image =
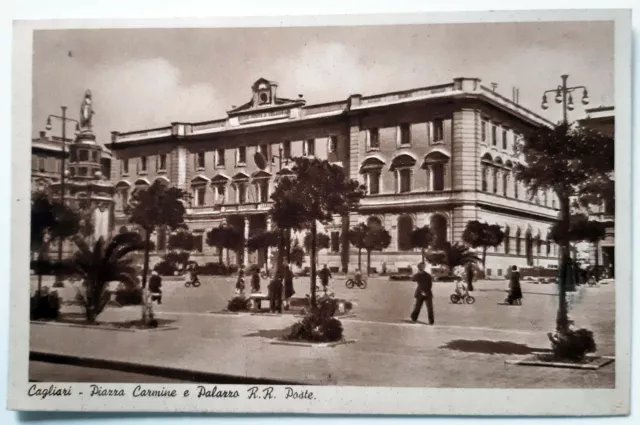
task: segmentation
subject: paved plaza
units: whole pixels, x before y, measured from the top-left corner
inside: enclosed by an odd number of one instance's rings
[[[356,317],[343,319],[346,338],[355,339],[355,343],[330,348],[282,346],[269,343],[297,320],[294,316],[234,315],[212,314],[224,310],[233,292],[233,278],[202,277],[203,286],[196,288],[184,288],[182,281],[164,279],[164,304],[155,308],[160,318],[170,321],[180,329],[157,332],[123,332],[40,324],[31,325],[31,351],[35,352],[150,365],[230,376],[324,385],[408,386],[480,388],[581,388],[596,387],[609,388],[615,386],[614,363],[596,371],[516,366],[504,362],[550,347],[545,333],[554,328],[557,300],[556,285],[523,283],[524,301],[521,307],[497,305],[505,296],[506,281],[481,281],[476,284],[474,305],[452,305],[448,299],[455,286],[451,283],[438,282],[434,284],[436,326],[406,323],[412,306],[414,286],[412,282],[396,282],[381,278],[371,278],[367,290],[345,288],[343,279],[334,279],[331,286],[337,297],[353,300]],[[570,315],[577,325],[593,330],[600,355],[614,356],[614,284],[608,284],[572,293]],[[93,370],[31,361],[30,379],[41,381],[85,381],[94,381],[106,374]],[[123,321],[140,317],[140,307],[107,308],[99,319],[105,321]],[[117,377],[122,382],[144,381],[144,375],[114,372],[108,382]],[[295,282],[296,296],[308,294],[309,278],[297,278]],[[60,291],[65,299],[73,295],[73,289],[68,287]],[[178,382],[150,376],[148,382]],[[63,311],[78,311],[76,306],[65,306]]]

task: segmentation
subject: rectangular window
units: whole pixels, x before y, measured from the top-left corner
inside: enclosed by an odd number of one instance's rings
[[[315,156],[315,139],[307,139],[305,145],[305,155],[308,156]]]
[[[220,184],[214,189],[216,194],[216,200],[219,201],[224,202],[224,201],[226,194],[226,189],[224,185]]]
[[[289,160],[291,157],[291,142],[289,141],[284,141],[282,144],[282,152],[283,160]]]
[[[495,146],[497,145],[497,127],[494,125],[492,125],[491,132],[491,137],[492,145]]]
[[[508,144],[508,131],[507,129],[503,129],[502,132],[502,149],[507,150]]]
[[[482,142],[486,142],[487,132],[487,122],[483,119],[481,122],[481,140]]]
[[[411,191],[411,170],[409,169],[404,169],[399,171],[399,192],[402,193],[406,193]]]
[[[331,252],[336,253],[340,252],[340,233],[338,232],[331,232],[331,237],[330,235],[331,241]]]
[[[142,156],[140,159],[140,172],[142,172],[146,173],[147,171],[147,158],[146,156]]]
[[[379,194],[380,192],[380,172],[378,172],[374,171],[369,174],[368,178],[369,182],[368,186],[369,192],[369,194]]]
[[[377,129],[372,129],[368,130],[367,134],[368,136],[368,145],[367,147],[369,150],[374,149],[379,149],[379,129],[375,128]]]
[[[243,205],[246,201],[246,187],[245,183],[239,183],[237,186],[237,191],[238,203]]]
[[[444,139],[444,124],[442,119],[436,119],[433,123],[433,142],[442,142]]]
[[[261,179],[257,184],[259,192],[259,202],[268,202],[269,200],[269,180],[267,179]]]
[[[194,200],[195,206],[204,206],[205,204],[206,198],[205,200],[206,194],[206,187],[204,186],[199,186],[194,189]]]
[[[329,144],[328,149],[329,153],[333,153],[337,151],[337,147],[338,141],[337,136],[331,136],[329,140]]]
[[[157,167],[159,171],[163,171],[166,170],[166,164],[167,156],[166,154],[162,154],[158,156],[158,163]]]
[[[205,157],[205,153],[203,152],[199,152],[197,153],[196,154],[196,169],[201,170],[205,169],[206,164]]]
[[[125,175],[129,174],[129,163],[128,159],[125,159],[121,160],[121,174],[123,175]]]
[[[514,195],[515,199],[519,199],[519,181],[516,177],[514,180]]]
[[[38,160],[38,168],[40,172],[44,172],[45,170],[45,158],[43,157],[39,157]]]
[[[502,191],[503,196],[507,197],[508,179],[508,175],[505,171],[502,176]]]
[[[400,134],[400,138],[399,142],[401,146],[407,146],[411,145],[411,134],[410,125],[408,124],[402,124],[399,128]]]
[[[194,250],[197,252],[203,252],[203,234],[201,233],[195,233],[193,237]]]
[[[219,167],[224,167],[225,165],[225,153],[224,149],[217,149],[216,152],[216,166]]]
[[[92,151],[92,161],[94,162],[98,162],[98,152],[96,151]]]
[[[86,150],[79,150],[78,153],[78,160],[82,162],[88,161],[89,159],[89,152]]]
[[[246,147],[242,146],[237,148],[237,165],[242,165],[246,164]]]

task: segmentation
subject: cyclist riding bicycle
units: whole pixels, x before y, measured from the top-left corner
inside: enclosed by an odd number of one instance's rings
[[[356,269],[354,275],[354,280],[357,285],[360,285],[362,282],[362,277],[360,269]]]
[[[195,263],[190,263],[187,267],[189,278],[191,282],[199,282],[199,279],[197,273],[197,268]]]

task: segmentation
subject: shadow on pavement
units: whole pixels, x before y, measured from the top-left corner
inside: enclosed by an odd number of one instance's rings
[[[292,327],[287,327],[283,329],[281,329],[258,330],[257,332],[255,332],[243,336],[247,337],[260,337],[272,339],[282,338]]]
[[[475,340],[453,340],[438,348],[471,353],[491,354],[520,355],[526,355],[531,354],[534,352],[546,352],[551,351],[548,349],[532,348],[524,344],[520,344],[507,341]]]

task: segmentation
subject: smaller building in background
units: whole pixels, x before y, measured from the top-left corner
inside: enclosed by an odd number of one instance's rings
[[[594,246],[589,247],[589,262],[595,265],[595,257],[598,256],[598,263],[603,266],[613,277],[615,268],[615,198],[610,202],[606,202],[601,205],[594,206],[589,209],[589,219],[603,221],[612,224],[606,228],[605,238],[599,245],[597,251]],[[615,111],[613,106],[601,106],[593,108],[586,109],[586,118],[579,120],[579,124],[584,127],[598,131],[608,136],[615,137]]]
[[[42,190],[46,190],[52,182],[60,181],[61,171],[61,161],[63,153],[62,138],[50,136],[47,132],[41,131],[38,138],[32,139],[32,160],[31,191]],[[67,146],[73,140],[66,138]],[[67,160],[69,157],[69,153],[67,149],[65,153]]]

